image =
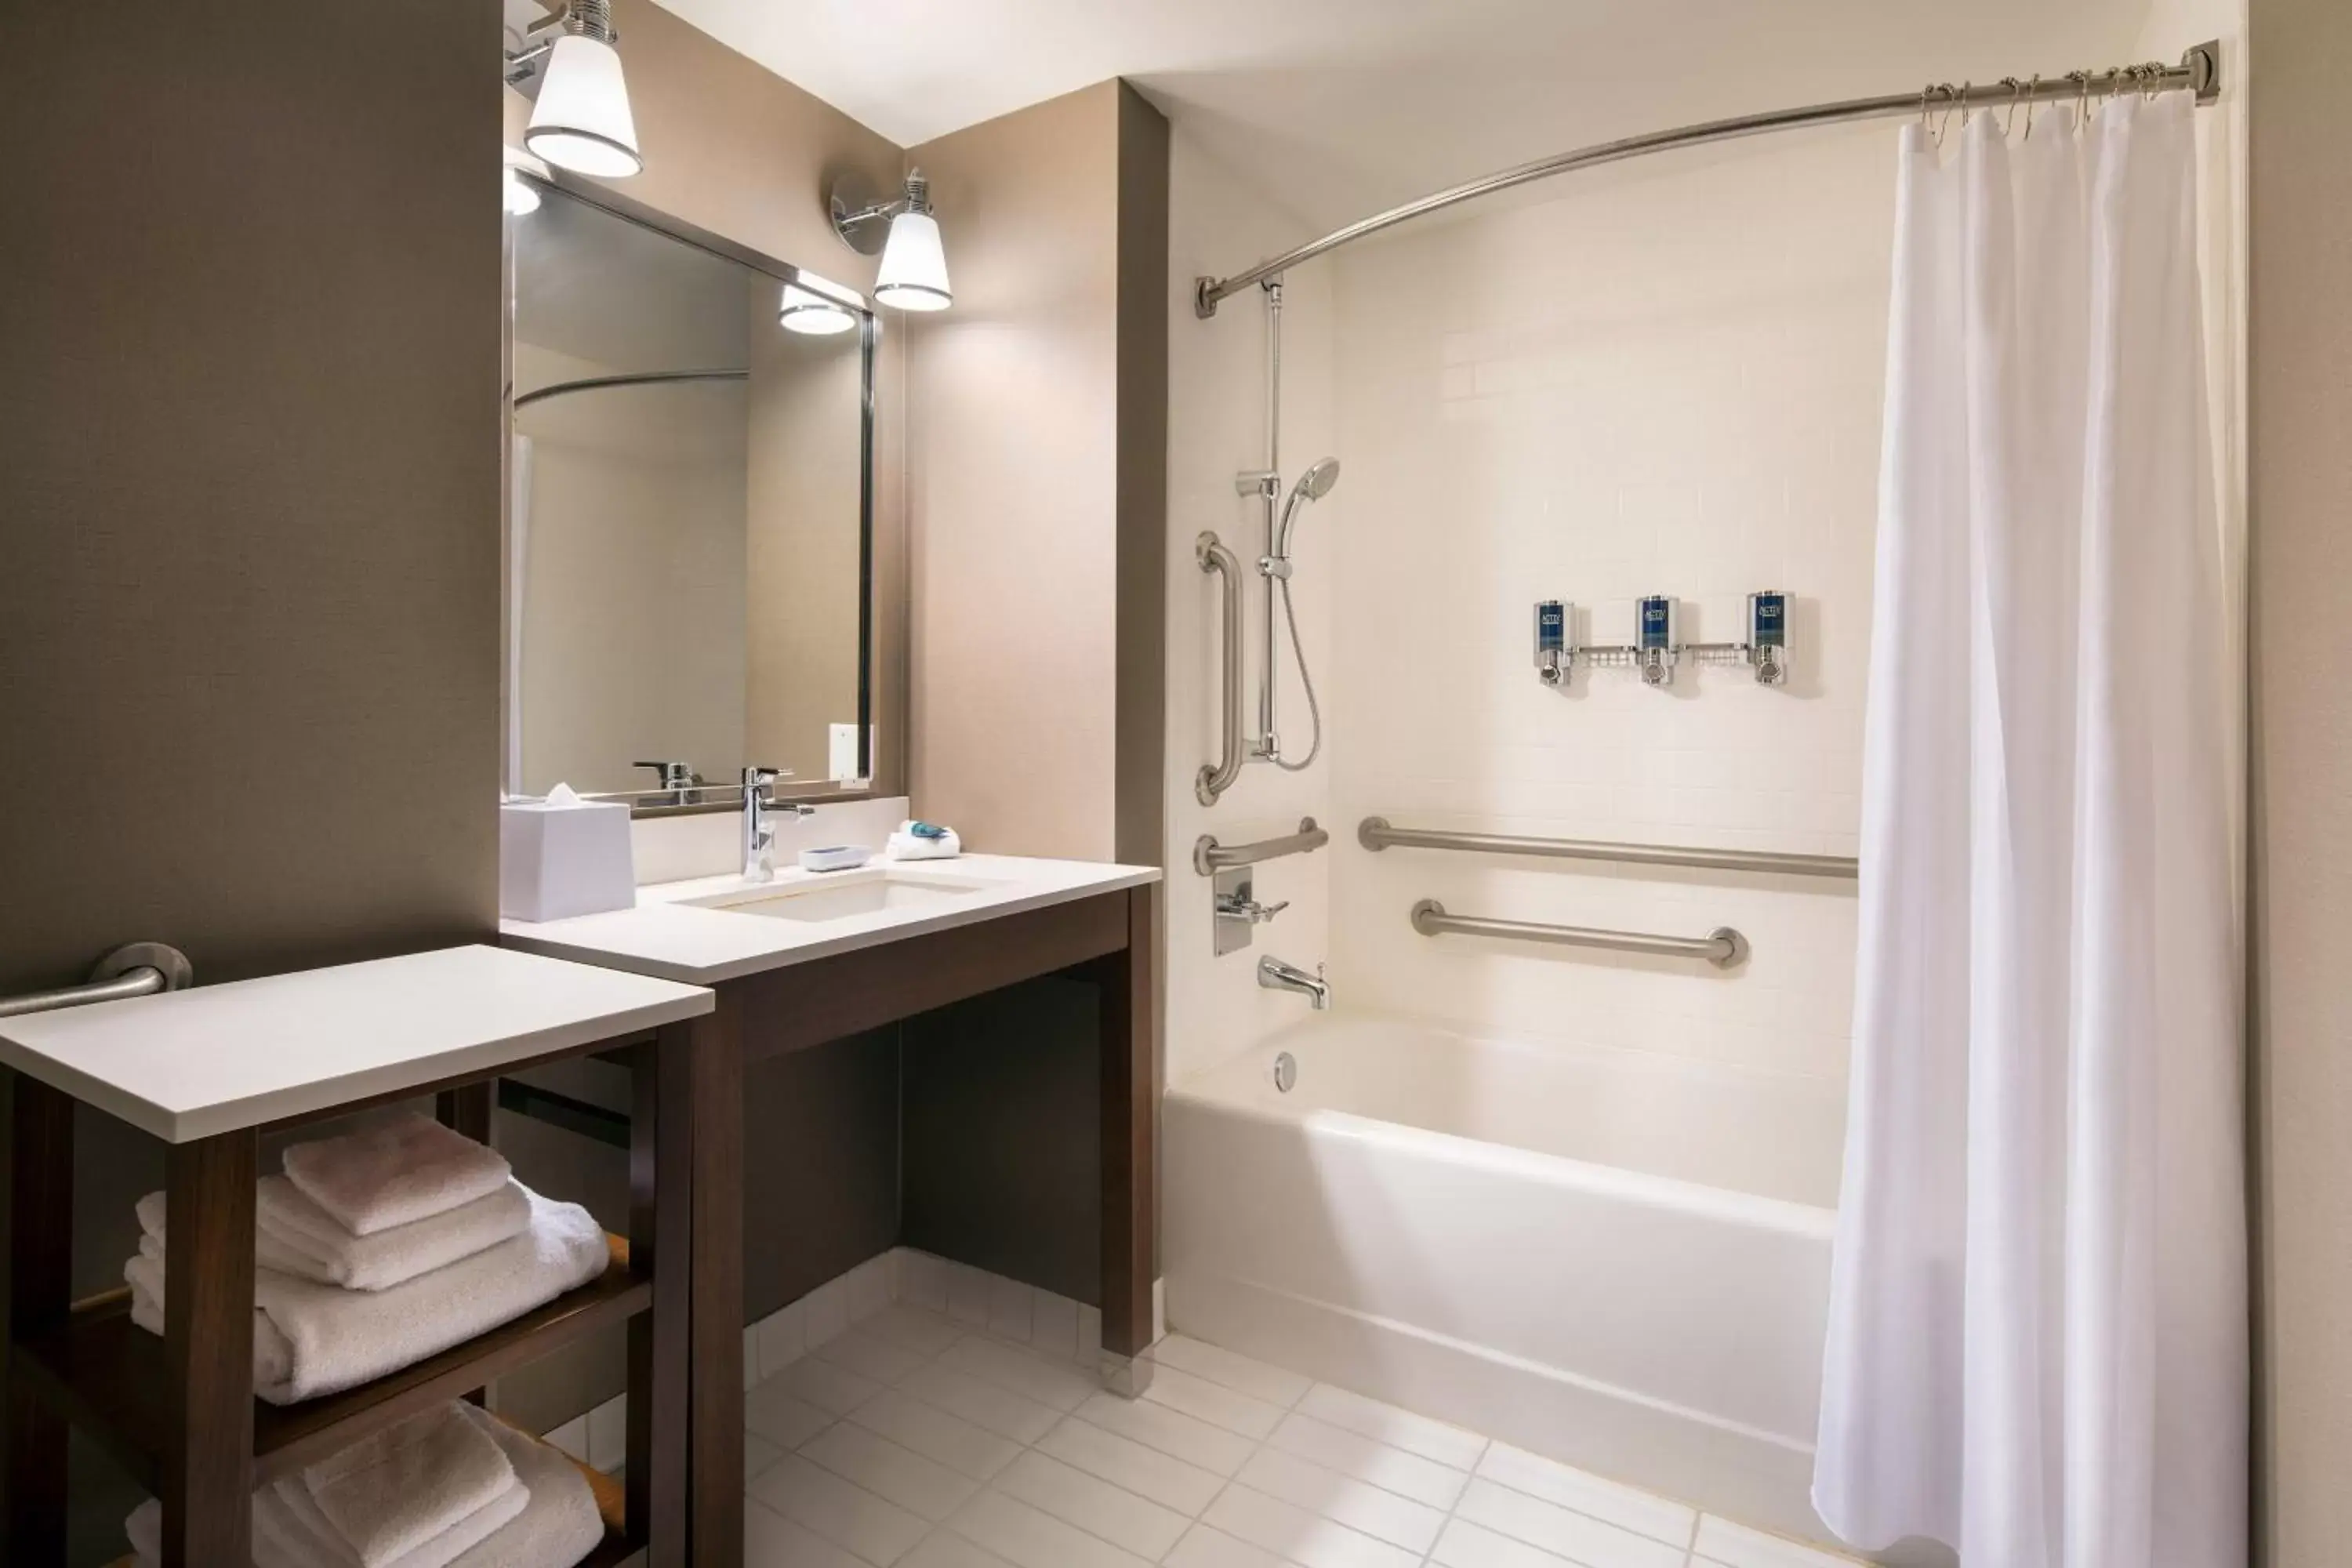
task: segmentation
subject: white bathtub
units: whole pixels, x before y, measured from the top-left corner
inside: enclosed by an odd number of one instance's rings
[[[1167,1312],[1173,1327],[1765,1528],[1827,1539],[1807,1502],[1843,1113],[1838,1085],[1633,1052],[1591,1052],[1466,1038],[1423,1026],[1340,1017],[1314,1020],[1170,1090],[1165,1121]],[[1296,1087],[1278,1092],[1273,1064],[1286,1051],[1296,1060]]]

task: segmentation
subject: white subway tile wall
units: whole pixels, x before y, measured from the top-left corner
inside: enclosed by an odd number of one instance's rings
[[[1370,814],[1403,824],[1546,836],[1853,855],[1856,847],[1891,220],[1890,132],[1874,127],[1599,171],[1534,202],[1402,232],[1336,260],[1341,482],[1332,621],[1333,826],[1343,841]],[[1524,1040],[1676,1053],[1758,1069],[1843,1079],[1848,1052],[1854,938],[1853,882],[1651,871],[1409,850],[1368,854],[1348,842],[1332,854],[1333,974],[1341,1005]],[[1669,689],[1646,689],[1630,669],[1580,669],[1564,690],[1542,686],[1531,664],[1533,604],[1554,597],[1577,604],[1587,640],[1623,642],[1637,595],[1678,596],[1685,641],[1737,639],[1745,594],[1769,587],[1794,595],[1794,671],[1784,688],[1760,688],[1745,666],[1683,663]],[[1406,918],[1416,900],[1435,897],[1457,913],[1697,936],[1728,924],[1750,939],[1752,961],[1728,975],[1677,961],[1416,935]]]
[[[820,1346],[765,1321],[748,1331],[761,1352],[759,1380],[747,1397],[747,1568],[1852,1568],[1851,1560],[1748,1528],[1193,1339],[1171,1335],[1147,1353],[1153,1384],[1140,1400],[1102,1392],[1094,1350],[1072,1350],[1076,1304],[975,1270],[978,1299],[999,1308],[974,1324],[942,1310],[959,1267],[905,1248],[866,1266],[884,1293],[844,1281],[845,1325]],[[1026,1334],[996,1332],[997,1323],[1027,1325]]]

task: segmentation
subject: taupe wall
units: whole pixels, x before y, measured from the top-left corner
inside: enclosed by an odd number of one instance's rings
[[[2251,458],[2253,568],[2253,1018],[2260,1276],[2258,1409],[2260,1534],[2275,1568],[2334,1568],[2352,1540],[2352,994],[2339,938],[2352,924],[2352,694],[2340,664],[2346,613],[2352,607],[2352,163],[2344,157],[2345,68],[2352,64],[2352,8],[2340,0],[2252,0],[2252,32],[2261,79],[2252,97]]]
[[[1120,845],[1120,780],[1148,780],[1156,814],[1161,723],[1155,658],[1163,612],[1153,577],[1164,523],[1165,330],[1123,295],[1145,288],[1155,312],[1165,297],[1166,123],[1126,85],[1113,80],[911,148],[908,161],[930,176],[957,297],[953,310],[911,323],[907,482],[915,568],[910,604],[915,798],[924,814],[955,824],[973,846],[1003,852],[1110,859]],[[1157,816],[1135,844],[1156,850]]]
[[[483,151],[499,132],[497,9],[472,0],[414,0],[393,28],[365,10],[254,0],[173,28],[83,5],[12,5],[0,67],[0,733],[15,795],[0,824],[0,991],[76,979],[107,948],[137,938],[180,944],[207,981],[480,937],[495,925],[498,764],[499,175]]]

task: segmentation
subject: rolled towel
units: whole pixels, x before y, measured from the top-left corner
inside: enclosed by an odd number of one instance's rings
[[[281,1406],[348,1389],[429,1357],[511,1320],[600,1275],[610,1258],[604,1235],[589,1213],[574,1205],[552,1202],[524,1189],[532,1212],[529,1227],[506,1242],[396,1286],[376,1292],[347,1291],[269,1269],[257,1269],[255,1333],[257,1394]],[[151,1332],[163,1333],[165,1262],[143,1253],[126,1263],[124,1273],[133,1290],[132,1320]]]
[[[263,1177],[257,1188],[257,1261],[261,1267],[319,1283],[371,1292],[390,1288],[509,1239],[529,1226],[531,1214],[528,1191],[511,1178],[497,1191],[446,1213],[362,1237],[354,1236],[283,1176]],[[143,1233],[161,1242],[165,1240],[165,1195],[160,1192],[142,1198],[135,1207]]]
[[[562,1453],[468,1405],[463,1414],[488,1434],[507,1456],[530,1500],[522,1514],[478,1547],[457,1559],[451,1568],[572,1568],[600,1546],[605,1531],[590,1484],[579,1467]]]
[[[439,1215],[497,1192],[512,1175],[508,1162],[488,1147],[415,1112],[404,1112],[365,1129],[334,1138],[289,1146],[282,1158],[287,1180],[355,1236],[363,1237]]]

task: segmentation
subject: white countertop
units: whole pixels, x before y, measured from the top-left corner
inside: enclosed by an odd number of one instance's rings
[[[708,1013],[715,1000],[706,990],[480,944],[72,1008],[0,1020],[0,1061],[172,1143],[181,1143],[528,1060]]]
[[[854,871],[821,873],[779,868],[772,884],[747,885],[732,875],[641,888],[635,908],[550,922],[501,921],[501,932],[509,947],[691,984],[709,984],[1019,912],[1156,882],[1162,877],[1158,868],[986,855],[966,854],[954,859],[876,863]],[[887,876],[956,886],[952,900],[812,922],[699,906],[687,900],[730,897],[778,898],[819,889],[845,888]]]

